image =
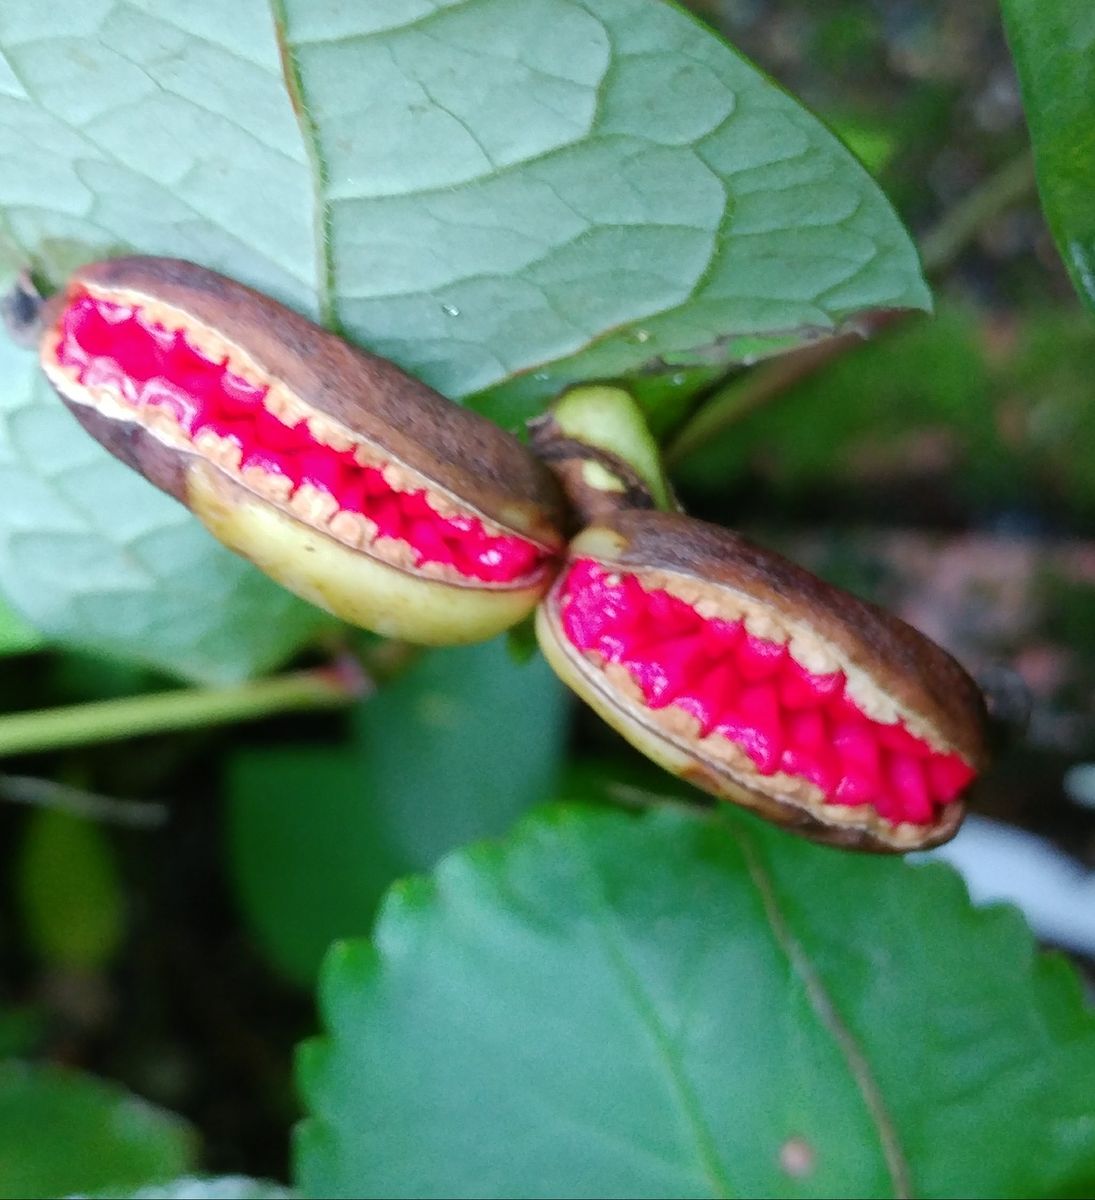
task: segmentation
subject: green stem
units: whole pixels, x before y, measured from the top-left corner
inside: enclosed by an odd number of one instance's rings
[[[855,330],[845,332],[787,353],[742,377],[737,377],[714,392],[679,432],[665,450],[663,456],[667,467],[675,466],[731,425],[735,424],[751,412],[783,394],[800,381],[812,375],[824,365],[863,343],[869,337],[905,314],[895,310],[888,310],[866,315],[860,319]]]
[[[1034,194],[1036,185],[1032,154],[1026,151],[1004,165],[946,213],[932,230],[922,237],[920,247],[925,273],[938,276],[952,265],[988,222]]]
[[[860,317],[855,329],[793,351],[743,376],[736,375],[715,390],[677,433],[663,451],[665,465],[675,466],[749,413],[776,398],[832,360],[863,344],[865,338],[907,317],[911,310],[889,310]],[[1034,193],[1035,181],[1031,155],[1026,151],[999,169],[952,209],[921,240],[921,255],[926,274],[939,275],[952,265],[987,222],[1021,202]]]
[[[349,704],[362,693],[361,680],[348,671],[338,667],[298,672],[224,688],[183,690],[0,716],[0,756],[48,751],[124,739],[146,734],[172,732],[259,719],[281,713],[337,708]]]
[[[65,813],[85,819],[140,829],[153,829],[164,825],[169,817],[166,805],[150,801],[134,801],[101,795],[68,785],[37,777],[0,774],[0,798],[10,802]]]

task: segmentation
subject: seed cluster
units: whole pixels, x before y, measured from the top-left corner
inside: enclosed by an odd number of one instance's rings
[[[693,717],[699,737],[731,740],[745,752],[760,775],[785,774],[814,784],[828,803],[852,807],[867,805],[889,822],[923,825],[935,821],[941,807],[955,800],[975,772],[958,755],[934,749],[899,722],[887,725],[869,717],[846,695],[844,672],[814,675],[794,659],[785,643],[754,636],[739,620],[705,619],[690,604],[662,589],[646,589],[635,575],[608,570],[586,557],[573,562],[562,589],[562,624],[568,640],[584,654],[624,667],[652,711],[672,706]]]
[[[474,514],[439,514],[426,489],[400,490],[389,481],[381,467],[362,461],[360,448],[335,448],[316,439],[305,418],[288,424],[265,406],[270,388],[252,382],[229,368],[227,359],[217,362],[200,353],[180,329],[171,330],[147,317],[139,307],[116,303],[85,293],[74,298],[63,314],[57,362],[75,370],[83,387],[108,389],[137,410],[167,412],[191,440],[209,432],[226,441],[234,469],[242,476],[255,468],[282,481],[286,502],[308,487],[332,498],[326,513],[327,525],[339,530],[339,514],[355,514],[372,523],[372,537],[397,539],[412,548],[415,566],[438,563],[470,579],[498,585],[526,579],[543,565],[545,553],[534,544],[518,536],[490,533]]]

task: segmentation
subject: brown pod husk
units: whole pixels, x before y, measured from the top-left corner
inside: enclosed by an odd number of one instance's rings
[[[475,641],[505,629],[526,616],[550,583],[562,545],[563,501],[551,473],[517,440],[484,418],[447,400],[387,361],[356,348],[271,298],[191,262],[132,256],[80,268],[42,313],[41,363],[53,386],[89,432],[120,458],[189,506],[218,537],[296,592],[346,619],[382,633],[428,643]]]
[[[861,850],[901,852],[937,845],[953,836],[962,820],[964,789],[985,761],[985,709],[978,688],[954,658],[899,619],[821,580],[785,559],[727,530],[679,514],[623,511],[586,530],[572,542],[566,565],[537,613],[539,644],[559,675],[615,729],[660,765],[720,798],[732,800],[815,840]]]

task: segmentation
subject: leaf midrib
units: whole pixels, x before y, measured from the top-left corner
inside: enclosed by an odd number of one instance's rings
[[[289,35],[284,0],[268,0],[286,93],[297,121],[310,169],[313,190],[317,309],[323,325],[334,332],[341,333],[341,326],[335,302],[335,268],[333,254],[332,208],[328,195],[329,170],[321,148],[318,129],[307,104],[300,68]]]

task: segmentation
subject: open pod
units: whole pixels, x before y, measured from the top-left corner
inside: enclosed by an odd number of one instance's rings
[[[41,313],[40,359],[49,381],[88,431],[111,452],[190,507],[214,534],[291,590],[351,622],[390,636],[437,644],[474,641],[491,636],[523,619],[547,590],[561,550],[562,502],[552,475],[517,440],[484,418],[447,400],[386,361],[357,349],[270,298],[190,262],[132,256],[80,268]]]
[[[963,794],[984,762],[984,705],[975,683],[948,654],[903,622],[729,531],[679,514],[633,511],[615,514],[586,529],[571,544],[567,561],[537,615],[537,631],[542,650],[560,677],[630,742],[661,766],[720,798],[734,801],[815,840],[863,850],[901,852],[937,845],[954,835],[963,817]]]

